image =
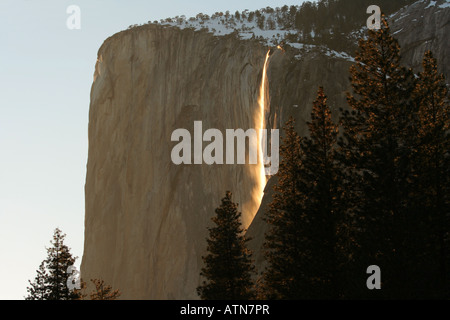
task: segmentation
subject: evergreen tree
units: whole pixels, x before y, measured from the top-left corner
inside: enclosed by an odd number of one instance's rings
[[[78,298],[78,294],[72,290],[69,289],[67,285],[67,279],[71,275],[67,273],[68,268],[73,265],[76,259],[70,252],[70,250],[64,243],[66,235],[58,228],[56,228],[53,237],[52,246],[46,249],[48,256],[41,264],[37,273],[34,283],[30,283],[31,287],[26,288],[30,295],[25,298],[28,300],[69,300]]]
[[[112,286],[108,285],[105,284],[103,280],[95,279],[91,279],[91,282],[93,282],[95,286],[95,289],[90,295],[91,300],[116,300],[121,294],[119,290],[114,290],[113,291]]]
[[[271,299],[295,299],[304,297],[301,288],[302,271],[297,264],[301,260],[303,252],[299,251],[299,244],[302,236],[299,232],[301,211],[299,195],[300,167],[301,156],[300,151],[300,138],[294,128],[294,119],[290,118],[284,127],[284,134],[280,148],[280,162],[277,176],[277,183],[274,187],[273,199],[270,205],[266,220],[270,227],[265,236],[265,255],[268,266],[263,275],[263,289],[265,297]]]
[[[104,280],[98,279],[91,279],[92,284],[93,282],[94,287],[90,294],[86,293],[87,289],[87,283],[81,279],[80,282],[80,287],[73,290],[76,295],[75,300],[89,300],[89,299],[85,299],[89,296],[90,299],[91,300],[116,300],[120,297],[121,293],[119,290],[113,290],[112,286],[105,284]]]
[[[76,298],[71,290],[67,286],[67,280],[70,275],[67,273],[67,269],[74,264],[76,258],[74,258],[70,252],[70,250],[64,243],[66,235],[62,233],[60,229],[56,228],[53,238],[52,246],[47,249],[48,256],[46,262],[48,272],[49,276],[47,280],[47,283],[50,289],[49,300],[68,300]]]
[[[266,30],[265,29],[266,16],[264,15],[260,15],[258,16],[257,17],[257,21],[256,19],[257,25],[257,27],[262,30]]]
[[[299,250],[304,252],[300,266],[306,279],[306,286],[303,290],[307,298],[322,299],[335,299],[340,296],[339,275],[339,270],[342,260],[339,240],[342,216],[340,197],[341,189],[339,183],[339,172],[335,158],[335,151],[337,140],[338,128],[331,118],[331,112],[327,104],[327,98],[322,87],[320,87],[317,94],[317,98],[313,105],[311,120],[308,124],[310,137],[303,139],[301,144],[302,160],[300,168],[300,190],[302,214],[299,232],[303,234]]]
[[[29,279],[28,281],[31,287],[27,287],[28,295],[25,299],[26,300],[47,300],[48,294],[48,288],[47,290],[45,281],[48,277],[47,273],[45,269],[45,262],[42,262],[39,267],[40,268],[36,271],[37,275],[32,283]]]
[[[266,236],[267,255],[269,266],[265,274],[265,284],[268,297],[286,299],[336,299],[340,297],[340,271],[344,255],[341,248],[342,222],[342,212],[340,202],[339,172],[335,157],[338,128],[331,118],[331,112],[327,104],[327,97],[320,86],[311,115],[311,120],[308,124],[310,137],[300,139],[293,129],[293,118],[286,124],[281,154],[282,159],[278,175],[279,181],[275,189],[274,199],[269,209],[268,220],[271,229]]]
[[[450,142],[449,136],[450,120],[450,111],[447,86],[443,75],[438,73],[437,62],[430,50],[424,54],[423,65],[423,72],[419,73],[417,84],[414,92],[414,96],[418,105],[418,138],[416,146],[417,153],[415,171],[417,175],[415,183],[418,189],[412,196],[416,201],[416,206],[423,216],[423,225],[427,228],[423,240],[426,246],[420,253],[420,265],[429,267],[423,269],[423,274],[427,273],[426,282],[421,283],[422,292],[426,292],[428,297],[435,298],[450,297],[448,272],[450,255],[448,239],[450,230],[449,214],[450,210],[449,200],[450,188],[450,167],[449,158]]]
[[[208,228],[209,232],[209,239],[207,239],[207,248],[208,254],[202,258],[206,266],[201,269],[201,275],[207,279],[197,289],[199,296],[205,300],[245,300],[254,298],[254,286],[252,275],[254,272],[254,266],[251,259],[251,254],[246,247],[246,243],[249,239],[244,236],[244,231],[241,226],[241,213],[237,211],[238,205],[232,202],[232,193],[227,191],[225,196],[222,200],[221,206],[215,210],[216,214],[212,219],[215,224],[214,228]]]
[[[377,31],[369,30],[368,39],[359,41],[359,49],[356,53],[356,64],[351,67],[351,78],[354,95],[348,94],[348,103],[352,110],[343,112],[341,120],[345,135],[340,142],[343,164],[352,182],[347,186],[354,191],[348,208],[356,215],[356,223],[358,230],[358,251],[352,255],[359,258],[354,266],[362,278],[354,277],[361,287],[354,294],[363,297],[371,297],[380,296],[393,298],[398,297],[408,297],[410,292],[408,284],[412,285],[408,273],[411,267],[408,257],[413,257],[415,249],[412,245],[411,239],[414,235],[415,228],[421,223],[420,216],[415,214],[413,203],[409,197],[413,186],[411,182],[413,175],[412,162],[415,137],[415,117],[417,113],[412,102],[412,94],[415,84],[413,73],[400,65],[400,48],[397,41],[391,35],[387,21],[383,19],[382,28]],[[383,290],[377,290],[369,293],[365,285],[365,271],[368,265],[378,265],[383,272]]]

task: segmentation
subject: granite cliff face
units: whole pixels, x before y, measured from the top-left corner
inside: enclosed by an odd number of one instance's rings
[[[273,180],[270,180],[260,209],[260,197],[254,195],[261,187],[258,180],[258,165],[175,165],[171,159],[171,150],[178,143],[171,141],[172,131],[183,127],[191,133],[193,145],[194,121],[202,121],[203,131],[212,128],[221,130],[258,128],[254,118],[258,110],[258,97],[265,55],[269,48],[253,40],[242,40],[232,34],[219,38],[205,31],[181,30],[177,28],[150,24],[118,33],[105,41],[98,53],[91,93],[89,120],[89,150],[86,182],[85,245],[80,274],[84,279],[101,278],[122,292],[122,299],[197,299],[196,288],[200,282],[201,257],[206,251],[207,228],[217,206],[227,190],[231,191],[243,214],[243,224],[254,239],[250,244],[259,267],[263,265],[262,244],[266,227],[262,219],[266,206],[270,201]],[[296,119],[298,133],[306,134],[306,122],[319,85],[324,86],[333,110],[345,105],[345,92],[349,90],[348,71],[352,60],[338,55],[333,57],[317,48],[300,51],[286,46],[286,51],[273,49],[268,70],[270,107],[267,117],[267,128],[280,128],[292,114]],[[414,66],[418,65],[426,48],[437,48],[437,58],[442,57],[445,71],[448,72],[448,46],[445,36],[448,31],[449,9],[428,13],[412,8],[410,16],[425,14],[428,23],[423,29],[419,41],[406,31],[398,31],[401,44],[408,49],[404,60]],[[407,20],[392,20],[392,30],[397,31],[410,25]]]
[[[241,128],[245,130],[255,126],[253,118],[258,96],[258,78],[262,72],[260,64],[265,52],[261,48],[228,38],[218,39],[205,32],[196,32],[149,25],[117,34],[106,41],[99,51],[91,95],[89,130],[89,158],[87,166],[86,197],[85,247],[81,269],[84,278],[101,277],[123,292],[122,298],[145,299],[170,298],[197,298],[195,289],[199,282],[199,272],[210,218],[227,190],[233,191],[235,201],[239,202],[244,214],[243,221],[248,227],[259,204],[255,202],[250,191],[255,187],[255,166],[231,165],[175,165],[171,159],[171,150],[178,143],[171,141],[172,131],[183,127],[193,135],[194,121],[202,121],[203,131],[212,127],[220,130]]]
[[[450,84],[450,46],[449,41],[450,19],[450,1],[440,1],[439,4],[435,1],[419,1],[404,8],[391,16],[389,20],[392,34],[398,39],[402,50],[402,57],[405,64],[411,67],[416,71],[421,71],[421,64],[425,51],[431,50],[438,62],[439,71],[444,73],[447,83]]]

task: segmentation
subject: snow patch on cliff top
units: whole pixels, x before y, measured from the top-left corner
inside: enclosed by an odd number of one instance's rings
[[[299,60],[306,53],[312,50],[316,50],[331,57],[342,59],[349,61],[354,62],[354,58],[344,52],[338,52],[329,49],[324,46],[319,47],[315,45],[293,42],[289,42],[289,34],[296,35],[298,31],[294,29],[283,29],[276,21],[278,20],[270,13],[261,13],[264,17],[264,30],[260,28],[256,20],[250,21],[246,19],[239,19],[232,15],[215,15],[211,17],[204,15],[197,15],[197,17],[188,19],[184,16],[165,19],[158,23],[164,26],[169,26],[176,27],[180,29],[192,29],[196,31],[205,30],[217,36],[223,36],[236,33],[239,38],[243,40],[255,39],[270,47],[289,45],[300,52],[294,57]],[[315,36],[314,32],[311,32],[311,37]]]
[[[206,30],[212,33],[216,36],[222,36],[231,34],[237,32],[241,39],[257,39],[265,43],[269,46],[274,46],[279,44],[285,39],[288,34],[295,34],[297,31],[293,29],[291,30],[281,29],[272,13],[261,13],[264,18],[264,29],[260,28],[255,20],[249,21],[246,19],[237,18],[233,15],[214,15],[210,17],[206,15],[199,14],[197,17],[188,19],[184,16],[178,16],[174,18],[170,18],[160,21],[160,25],[173,26],[182,29],[193,29],[197,31]]]

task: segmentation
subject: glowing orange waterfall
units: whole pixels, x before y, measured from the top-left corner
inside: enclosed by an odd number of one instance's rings
[[[258,156],[258,184],[255,196],[260,204],[264,194],[264,190],[266,183],[266,179],[264,163],[264,148],[266,144],[264,140],[264,137],[262,129],[266,129],[265,119],[265,115],[268,101],[266,101],[267,91],[267,69],[269,61],[270,53],[270,49],[266,55],[263,70],[258,103],[259,105],[259,109],[257,121],[257,127],[259,135]]]

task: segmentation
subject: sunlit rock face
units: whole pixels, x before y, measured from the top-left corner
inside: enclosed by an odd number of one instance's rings
[[[250,40],[239,40],[233,36],[215,37],[208,33],[149,25],[119,33],[108,39],[99,50],[92,88],[89,121],[89,152],[85,190],[86,196],[85,246],[81,269],[83,279],[101,278],[123,292],[122,298],[145,299],[194,299],[198,297],[195,289],[200,283],[201,256],[206,252],[207,227],[213,225],[210,220],[226,191],[230,190],[243,215],[243,227],[248,228],[260,204],[262,188],[259,178],[260,165],[223,164],[219,165],[174,165],[170,153],[177,143],[170,140],[174,130],[184,128],[190,131],[194,145],[194,121],[202,121],[203,132],[213,127],[224,133],[224,149],[226,144],[225,129],[259,128],[256,118],[263,66],[268,48]],[[267,117],[267,127],[278,128],[292,114],[307,118],[305,110],[315,93],[312,84],[323,74],[329,74],[334,67],[346,69],[349,64],[345,60],[325,63],[326,57],[311,53],[311,58],[301,61],[293,58],[294,53],[276,51],[271,55],[268,74],[273,105]],[[331,76],[329,81],[342,82]]]
[[[225,149],[225,130],[255,128],[254,115],[258,108],[259,80],[266,50],[256,43],[243,42],[230,37],[217,38],[207,33],[151,25],[119,33],[108,39],[99,50],[92,88],[89,121],[89,151],[86,184],[85,246],[81,270],[83,279],[101,278],[121,291],[123,299],[197,299],[196,289],[202,264],[201,256],[206,250],[207,227],[212,225],[210,220],[227,190],[232,191],[234,201],[240,203],[245,227],[249,225],[259,205],[251,192],[258,186],[256,165],[223,164],[219,165],[173,164],[171,157],[172,148],[179,143],[170,139],[174,130],[184,128],[189,131],[194,146],[194,121],[202,121],[202,133],[213,127],[223,132]],[[203,148],[210,143],[204,141]]]
[[[243,215],[243,224],[252,240],[249,245],[253,252],[258,270],[262,271],[264,266],[263,243],[267,226],[263,219],[272,195],[274,180],[270,180],[260,207],[263,187],[260,178],[260,165],[216,164],[173,164],[171,157],[172,149],[179,143],[170,139],[175,129],[185,128],[190,132],[194,151],[194,121],[201,121],[203,132],[212,127],[222,132],[225,158],[225,130],[258,128],[259,99],[264,62],[268,48],[253,40],[241,40],[233,34],[217,37],[205,31],[180,30],[151,24],[121,32],[107,39],[99,50],[91,92],[89,120],[89,149],[85,190],[85,244],[81,268],[82,279],[100,278],[122,292],[121,299],[198,299],[196,288],[200,283],[201,256],[206,254],[207,227],[212,227],[211,217],[228,189]],[[346,92],[350,90],[349,68],[353,62],[346,57],[330,55],[318,48],[299,51],[287,46],[282,50],[272,48],[267,70],[267,101],[266,128],[281,128],[290,116],[295,117],[298,134],[306,135],[312,104],[319,86],[324,86],[335,120],[339,107],[346,107]],[[438,49],[436,56],[448,59],[445,32],[450,24],[443,24],[449,10],[445,9],[434,17],[424,11],[432,26],[426,26],[420,34],[431,39],[415,42],[413,34],[400,31],[396,34],[405,50],[405,62],[417,67],[427,46]],[[392,20],[391,28],[394,32],[409,27],[407,19]],[[203,141],[202,150],[210,143]],[[415,14],[420,18],[420,11],[414,9]]]

